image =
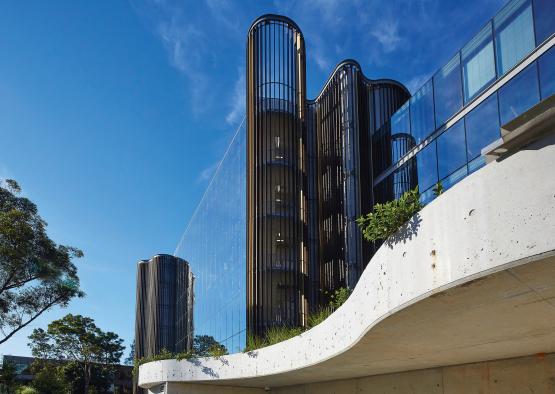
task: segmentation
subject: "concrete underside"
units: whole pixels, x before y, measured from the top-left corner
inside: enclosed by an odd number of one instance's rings
[[[391,247],[383,245],[370,262],[349,300],[323,323],[295,338],[257,351],[211,359],[158,361],[140,366],[139,383],[154,393],[167,384],[165,393],[239,393],[262,392],[265,388],[284,393],[350,393],[361,392],[384,393],[498,393],[554,393],[553,355],[478,364],[485,361],[555,353],[555,131],[508,157],[489,165],[462,181],[421,211],[413,230],[408,226],[402,239]],[[492,377],[494,369],[507,382],[512,377],[511,389],[500,389]],[[440,392],[429,389],[431,381]]]

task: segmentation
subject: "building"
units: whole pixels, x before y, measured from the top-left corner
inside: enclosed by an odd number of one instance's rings
[[[248,328],[250,332],[261,335],[270,327],[276,325],[305,325],[308,313],[323,301],[327,292],[343,287],[354,288],[370,256],[370,245],[364,243],[354,219],[372,209],[373,199],[372,187],[373,179],[372,136],[411,95],[402,84],[392,80],[372,80],[365,77],[359,64],[353,60],[343,61],[337,66],[319,95],[313,100],[307,100],[305,85],[306,59],[304,39],[300,28],[289,18],[277,15],[265,15],[255,21],[248,32],[247,49],[247,287]],[[398,134],[398,156],[407,152],[414,144],[410,134]],[[409,179],[406,188],[417,181]]]
[[[193,337],[193,289],[194,277],[186,261],[173,255],[157,254],[149,260],[140,260],[137,265],[135,353],[137,359],[160,353],[163,349],[175,353],[191,350]]]
[[[30,357],[9,355],[3,355],[1,359],[2,365],[8,363],[12,363],[15,367],[16,376],[15,379],[18,384],[25,385],[29,385],[35,377],[31,367],[36,358]],[[110,393],[119,394],[131,394],[133,391],[133,367],[126,365],[117,365],[115,368],[115,372],[112,378],[111,385],[109,391]],[[0,392],[4,393],[2,385],[0,382]]]
[[[316,328],[274,346],[201,362],[167,360],[141,366],[138,383],[154,392],[199,393],[212,389],[221,393],[366,392],[552,392],[555,375],[555,317],[551,300],[555,294],[555,176],[555,3],[551,0],[511,0],[411,97],[391,101],[382,121],[377,118],[386,101],[370,105],[371,94],[361,98],[361,85],[373,90],[380,83],[402,95],[403,87],[391,81],[368,81],[353,60],[340,64],[319,96],[310,102],[305,95],[304,43],[299,27],[286,17],[268,15],[253,23],[247,42],[247,329],[256,334],[274,324],[302,324],[306,311],[319,302],[314,290],[356,282],[359,267],[363,270],[348,301]],[[351,212],[395,199],[408,189],[418,186],[425,206],[415,217],[414,224],[401,230],[390,244],[361,251],[362,262],[350,258],[358,253],[356,232],[348,227]],[[361,130],[368,130],[368,150],[361,143]],[[372,196],[361,209],[355,202],[365,194]],[[329,215],[321,208],[333,198]],[[329,218],[339,215],[336,226]]]

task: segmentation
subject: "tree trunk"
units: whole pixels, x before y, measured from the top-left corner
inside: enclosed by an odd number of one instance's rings
[[[89,364],[85,364],[84,384],[84,394],[88,394],[89,390],[90,379],[91,375],[91,365]]]

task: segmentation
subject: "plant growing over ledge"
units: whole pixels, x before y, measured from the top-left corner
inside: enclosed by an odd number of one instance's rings
[[[442,195],[444,191],[443,185],[441,181],[440,181],[436,183],[436,185],[432,188],[433,192],[436,197]]]
[[[386,239],[395,233],[406,223],[410,220],[413,215],[420,211],[423,206],[420,201],[420,196],[418,188],[405,192],[399,199],[382,204],[375,204],[374,211],[360,217],[356,221],[360,228],[365,239],[371,242]]]

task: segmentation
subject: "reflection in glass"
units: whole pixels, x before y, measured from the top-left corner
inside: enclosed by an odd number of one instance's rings
[[[464,178],[467,174],[468,173],[466,163],[465,165],[454,172],[447,177],[442,180],[441,183],[444,191],[448,190],[450,188]]]
[[[530,0],[513,0],[506,6],[495,16],[494,21],[496,50],[497,70],[499,76],[503,75],[522,59],[526,55],[534,49],[535,45],[532,14],[532,8]]]
[[[420,190],[425,190],[434,185],[438,182],[437,167],[436,141],[434,140],[418,153],[416,157],[417,164],[418,184]]]
[[[410,128],[409,105],[408,100],[400,109],[395,112],[391,118],[391,130],[392,134],[405,133],[410,134]]]
[[[537,66],[535,62],[522,71],[499,90],[499,102],[501,125],[505,124],[524,112],[539,102],[539,91],[537,73]]]
[[[496,77],[492,35],[492,26],[490,21],[461,51],[463,72],[464,100],[467,102],[477,95],[485,87],[491,83]]]
[[[412,134],[417,144],[426,138],[435,129],[434,120],[433,86],[432,80],[430,80],[418,90],[410,100],[410,113]]]
[[[468,162],[468,174],[470,174],[483,167],[486,163],[486,161],[485,156],[478,156],[473,160]]]
[[[555,47],[553,47],[540,57],[538,61],[539,68],[540,84],[541,96],[542,100],[554,94],[555,94]]]
[[[461,79],[460,56],[458,52],[455,57],[434,75],[434,93],[435,107],[436,125],[439,127],[462,107],[462,92]]]
[[[428,189],[420,193],[420,200],[423,205],[425,205],[432,201],[436,196],[432,186],[431,188]]]
[[[471,160],[480,155],[483,148],[496,140],[500,138],[499,116],[498,109],[497,94],[493,94],[473,110],[465,117],[467,149],[468,160]]]
[[[214,175],[202,199],[188,224],[175,253],[189,262],[191,269],[195,276],[194,334],[211,336],[227,348],[230,353],[242,351],[246,343],[246,204],[245,198],[246,180],[246,130],[243,124],[239,129]]]
[[[463,120],[459,120],[459,121],[440,135],[437,139],[438,165],[439,179],[442,179],[454,172],[466,163],[466,149],[464,124]]]
[[[536,44],[539,45],[543,42],[555,32],[555,1],[551,0],[534,0],[534,15],[536,38]]]

